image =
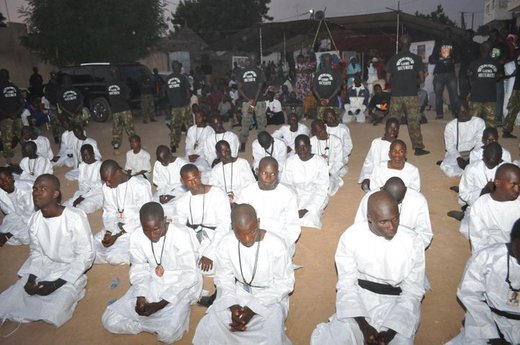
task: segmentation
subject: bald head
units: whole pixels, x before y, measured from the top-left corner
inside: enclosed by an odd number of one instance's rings
[[[190,163],[188,164],[183,165],[180,170],[180,175],[182,176],[188,174],[188,173],[192,173],[194,172],[199,173],[199,171],[196,165]]]
[[[141,222],[145,222],[155,220],[162,220],[164,217],[164,211],[162,207],[159,203],[155,202],[149,202],[144,204],[141,208],[139,212],[140,220]]]
[[[389,192],[384,191],[380,191],[371,195],[368,200],[367,209],[368,209],[367,216],[369,229],[376,235],[384,238],[390,241],[396,235],[399,222],[398,204]]]
[[[59,191],[60,189],[61,188],[59,179],[55,176],[51,174],[42,174],[36,179],[35,184],[37,180],[38,181],[45,181],[49,184],[55,189],[53,190]]]
[[[262,131],[258,134],[257,138],[260,145],[265,149],[269,148],[271,145],[273,141],[273,139],[271,135],[266,131]]]
[[[170,153],[170,149],[167,146],[163,145],[159,145],[156,150],[156,156],[159,157],[161,155],[169,154]]]
[[[483,152],[483,158],[484,162],[489,169],[493,168],[499,164],[501,162],[502,158],[503,150],[500,144],[496,142],[493,142],[486,145]]]
[[[492,194],[494,200],[499,201],[513,201],[519,198],[520,192],[520,167],[509,163],[500,165],[496,171],[494,183],[495,185],[495,190]]]
[[[264,170],[269,167],[278,171],[279,166],[277,160],[274,158],[270,156],[265,156],[267,157],[262,158],[259,163],[259,170]]]
[[[115,161],[113,160],[105,160],[101,165],[100,170],[100,174],[103,176],[110,176],[117,171],[123,168]]]
[[[381,189],[387,192],[396,200],[398,204],[400,204],[404,198],[407,190],[407,188],[401,178],[397,177],[392,177],[387,180],[385,184]]]
[[[231,218],[232,224],[234,228],[238,225],[244,227],[252,221],[257,219],[257,215],[255,209],[251,205],[247,204],[237,204],[233,209],[231,213]]]

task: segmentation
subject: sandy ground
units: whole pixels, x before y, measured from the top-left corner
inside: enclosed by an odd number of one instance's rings
[[[446,216],[446,212],[451,209],[458,209],[456,194],[447,188],[457,184],[459,179],[446,177],[435,163],[444,156],[443,131],[447,120],[431,120],[423,129],[424,141],[431,154],[419,157],[409,154],[409,161],[419,167],[422,181],[422,191],[428,199],[434,234],[433,242],[426,254],[426,269],[433,288],[426,295],[422,305],[422,321],[416,337],[416,344],[433,345],[443,343],[458,333],[464,313],[456,298],[456,289],[469,254],[469,244],[458,232],[458,222]],[[304,267],[296,272],[296,285],[290,300],[290,311],[286,324],[288,336],[295,345],[309,344],[310,334],[318,323],[326,321],[335,311],[335,286],[337,279],[334,261],[334,255],[339,237],[344,230],[352,223],[359,201],[363,194],[357,182],[360,169],[372,139],[383,134],[383,126],[376,127],[366,124],[351,124],[350,128],[354,145],[344,186],[330,201],[323,218],[323,227],[321,231],[304,228],[296,250],[294,261]],[[102,313],[108,302],[123,295],[128,288],[128,266],[96,265],[88,273],[88,282],[86,296],[79,304],[72,319],[59,329],[41,322],[23,324],[12,335],[6,336],[17,328],[17,324],[9,322],[0,327],[0,344],[51,344],[55,345],[76,344],[157,344],[156,336],[144,333],[137,335],[114,335],[104,330],[100,321]],[[28,247],[5,247],[0,249],[0,292],[16,281],[16,272],[28,255]],[[157,123],[142,124],[140,118],[136,118],[136,131],[143,137],[143,145],[154,157],[156,145],[168,143],[168,130],[161,117]],[[124,164],[126,151],[129,147],[126,140],[119,155],[115,155],[110,147],[111,137],[111,123],[90,123],[87,134],[95,138],[105,159],[112,158]],[[196,325],[205,312],[204,308],[193,305],[189,331],[178,344],[190,344]],[[62,182],[62,191],[65,198],[71,197],[78,185],[62,178],[67,169],[59,168],[54,172]],[[93,233],[101,230],[101,210],[89,216]],[[500,141],[512,154],[518,160],[518,141],[509,139]],[[410,145],[406,126],[402,126],[400,136]],[[252,160],[250,147],[240,156]],[[117,277],[121,282],[114,290],[109,287]],[[427,117],[434,118],[432,111]],[[57,145],[52,147],[57,152]],[[276,128],[270,127],[271,132]]]

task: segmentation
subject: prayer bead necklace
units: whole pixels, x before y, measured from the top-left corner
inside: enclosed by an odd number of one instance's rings
[[[122,203],[122,208],[120,208],[120,200],[119,190],[118,186],[115,191],[117,211],[118,213],[118,217],[120,221],[123,221],[124,217],[124,213],[125,205],[129,179],[125,183],[125,190],[124,197]]]
[[[163,237],[163,242],[160,257],[159,262],[157,261],[154,250],[153,242],[151,241],[150,240],[152,252],[156,265],[155,272],[157,276],[162,277],[164,274],[164,269],[162,265],[162,261],[163,253],[165,245],[166,239],[166,232]],[[168,223],[166,223],[166,226],[168,226]]]
[[[236,241],[238,242],[238,257],[239,261],[240,273],[242,278],[242,282],[247,286],[247,292],[251,293],[251,291],[252,283],[255,277],[257,270],[257,266],[259,254],[260,243],[261,241],[259,240],[260,236],[260,230],[257,228],[256,232],[255,241],[257,243],[257,247],[255,256],[255,260],[252,275],[250,280],[248,283],[246,280],[243,273],[241,255],[241,249],[240,251],[241,244],[240,240]]]

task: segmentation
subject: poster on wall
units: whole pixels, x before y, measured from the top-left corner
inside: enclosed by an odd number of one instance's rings
[[[235,63],[239,66],[237,67],[243,68],[246,66],[246,62],[248,58],[247,56],[232,56],[232,62],[231,69],[233,69],[235,65]]]
[[[430,56],[432,52],[434,47],[435,41],[431,40],[433,41],[427,41],[415,42],[411,43],[410,48],[410,52],[420,56],[423,62],[424,63],[428,63],[429,56]]]
[[[169,66],[171,66],[171,62],[175,61],[179,61],[182,65],[181,69],[182,73],[189,73],[191,69],[190,54],[188,51],[178,51],[176,52],[170,52],[169,55],[169,62],[170,60]]]
[[[316,70],[319,70],[321,63],[321,56],[324,54],[328,54],[332,55],[332,61],[333,65],[337,64],[341,61],[341,57],[339,51],[327,51],[323,52],[316,52],[315,54],[317,63],[316,68]]]

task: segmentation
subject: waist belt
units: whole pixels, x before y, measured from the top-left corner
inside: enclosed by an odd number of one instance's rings
[[[514,314],[504,311],[491,307],[490,306],[490,310],[494,313],[500,316],[502,316],[509,319],[516,320],[520,320],[520,315],[518,314]]]
[[[206,226],[202,224],[190,224],[188,221],[185,225],[193,229],[196,233],[197,240],[198,240],[200,244],[205,239],[209,239],[209,237],[206,232],[206,230],[210,230],[214,231],[217,227]]]
[[[358,279],[358,285],[362,288],[368,290],[377,294],[386,295],[392,295],[396,296],[401,295],[402,291],[403,290],[399,287],[394,287],[390,285],[386,284],[382,284],[366,280]]]

